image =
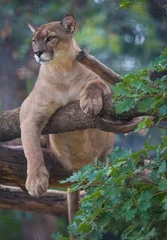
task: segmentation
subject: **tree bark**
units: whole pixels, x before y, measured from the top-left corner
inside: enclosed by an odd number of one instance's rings
[[[109,84],[114,85],[119,82],[122,81],[122,77],[110,69],[94,57],[88,54],[83,51],[80,51],[76,58],[77,60],[78,61],[84,65],[88,68],[93,71],[103,79],[109,83]]]
[[[79,101],[75,101],[60,109],[53,115],[43,130],[42,134],[53,134],[73,131],[77,130],[81,130],[91,128],[97,128],[101,130],[116,133],[127,133],[133,131],[138,124],[138,123],[142,121],[142,117],[135,117],[140,114],[132,110],[130,113],[124,113],[119,116],[119,118],[116,118],[114,107],[110,105],[107,110],[106,107],[107,115],[103,111],[103,115],[95,116],[86,114],[81,110],[79,105]],[[21,133],[20,131],[19,114],[20,109],[18,108],[12,110],[3,112],[0,113],[0,141],[9,141],[20,137]],[[155,120],[156,118],[152,116],[149,116],[150,119]],[[147,115],[147,112],[140,115]],[[127,121],[127,118],[132,119]],[[120,118],[121,116],[122,120]]]
[[[64,215],[68,216],[67,215],[68,211],[67,210],[67,196],[66,192],[54,190],[48,190],[46,194],[45,194],[39,198],[36,198],[31,196],[26,192],[24,192],[17,187],[12,187],[4,186],[0,185],[0,208],[11,209],[25,211],[31,211],[46,214],[59,216]]]
[[[79,209],[80,193],[80,191],[77,191],[70,193],[70,188],[68,188],[67,193],[68,210],[68,216],[69,222],[71,225],[76,214]]]
[[[22,146],[14,147],[8,146],[4,146],[0,145],[0,184],[3,184],[13,186],[19,186],[21,189],[26,191],[24,186],[27,174],[27,161],[24,154]],[[72,172],[67,171],[55,158],[52,154],[50,150],[46,149],[43,149],[45,164],[49,173],[50,177],[50,187],[57,187],[66,188],[70,186],[69,184],[60,184],[59,180],[64,180],[72,174]]]

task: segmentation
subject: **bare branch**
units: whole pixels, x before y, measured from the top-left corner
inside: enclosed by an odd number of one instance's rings
[[[13,209],[23,211],[39,212],[39,213],[52,215],[59,216],[64,215],[62,216],[68,215],[67,202],[68,195],[66,191],[54,190],[49,190],[39,198],[37,198],[33,197],[26,192],[23,192],[19,187],[15,187],[3,185],[0,185],[0,209]],[[80,191],[80,195],[81,199],[83,197],[85,193],[84,191]]]
[[[67,215],[67,196],[66,192],[54,190],[48,190],[46,194],[45,194],[39,198],[31,197],[28,193],[24,192],[17,187],[11,187],[0,185],[0,208],[20,210],[21,211],[30,211],[59,216],[62,215]]]
[[[77,56],[76,58],[77,60],[78,61],[97,74],[103,79],[112,85],[114,85],[119,82],[122,81],[122,77],[110,69],[94,57],[88,54],[83,51],[80,51]]]

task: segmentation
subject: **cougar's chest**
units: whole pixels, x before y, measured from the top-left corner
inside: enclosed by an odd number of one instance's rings
[[[55,84],[55,100],[56,102],[60,102],[63,105],[65,105],[72,101],[80,99],[79,98],[80,94],[80,90],[79,86],[69,85],[71,84],[57,83],[59,84]]]
[[[56,99],[54,100],[59,101],[61,101],[62,104],[65,105],[75,100],[79,100],[80,96],[80,94],[86,84],[86,82],[77,74],[70,75],[70,74],[63,78],[57,79],[56,80],[54,83],[55,95]]]
[[[78,64],[74,64],[73,68],[69,69],[68,71],[65,69],[56,67],[54,70],[49,68],[47,69],[48,71],[42,67],[39,74],[40,84],[41,90],[47,92],[47,95],[50,100],[50,101],[54,101],[61,105],[65,105],[72,101],[77,100],[79,100],[80,96],[80,94],[86,84],[89,80],[89,72],[88,70],[85,74],[83,67],[79,65]]]

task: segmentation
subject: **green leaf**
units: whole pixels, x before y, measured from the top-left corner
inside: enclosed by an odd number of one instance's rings
[[[165,197],[162,202],[163,206],[162,204],[164,210],[167,210],[167,197]]]
[[[161,56],[165,57],[167,54],[167,47],[165,47],[161,54]]]
[[[114,96],[116,94],[120,96],[120,95],[123,96],[127,96],[127,91],[125,87],[120,84],[122,83],[120,83],[118,84],[114,86],[113,85]],[[129,92],[128,95],[129,96],[130,96]]]
[[[157,183],[159,173],[158,175],[158,169],[154,169],[151,173],[150,177],[154,183]]]
[[[158,170],[158,174],[166,172],[166,161],[162,161],[161,165],[160,165]],[[165,151],[166,153],[166,149],[164,149]]]
[[[160,215],[158,219],[158,221],[162,221],[167,219],[167,211],[166,211],[161,214]],[[166,205],[164,209],[166,208],[167,210],[167,202]]]
[[[126,220],[129,221],[133,219],[134,219],[135,215],[137,211],[137,209],[131,209],[127,211],[126,214]]]
[[[165,105],[163,105],[160,109],[160,113],[162,116],[166,116],[167,114],[167,106]]]
[[[71,239],[67,237],[63,237],[59,232],[53,232],[52,235],[53,239],[56,240],[69,240]]]
[[[158,190],[163,191],[163,190],[167,190],[167,180],[165,180],[167,179],[163,180],[159,183],[158,188]]]
[[[90,223],[82,222],[78,227],[77,232],[82,232],[82,234],[88,233],[92,230],[91,229]]]
[[[105,212],[101,215],[100,215],[96,222],[98,224],[101,226],[104,226],[105,224],[109,224],[108,223],[111,219],[111,213],[109,212]]]
[[[130,110],[130,109],[135,107],[135,104],[133,100],[134,99],[128,98],[124,99],[123,100],[116,103],[116,112],[118,113],[125,112],[129,110]]]
[[[156,228],[152,228],[150,232],[145,236],[146,237],[144,238],[149,240],[150,239],[155,239],[153,238],[157,235],[156,230]]]
[[[141,100],[138,104],[138,111],[141,112],[145,112],[149,110],[154,108],[156,103],[156,99],[154,98],[147,98],[143,100]]]
[[[61,235],[59,232],[54,232],[53,231],[52,236],[54,240],[58,239]]]
[[[152,203],[150,202],[144,202],[140,207],[141,212],[142,211],[146,211],[151,207]]]

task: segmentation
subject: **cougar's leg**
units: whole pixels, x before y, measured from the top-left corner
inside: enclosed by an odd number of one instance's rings
[[[80,105],[82,110],[86,113],[88,113],[96,115],[102,110],[103,106],[103,99],[106,95],[111,93],[110,89],[106,83],[99,79],[97,79],[88,82],[83,90],[80,95]]]
[[[21,136],[24,152],[27,159],[27,173],[26,188],[28,191],[30,195],[38,197],[39,196],[47,190],[49,183],[49,176],[46,167],[45,167],[43,155],[41,149],[40,142],[40,138],[41,132],[48,120],[55,111],[57,109],[51,108],[48,107],[50,106],[41,106],[29,107],[29,104],[23,104],[20,111],[20,120]]]

